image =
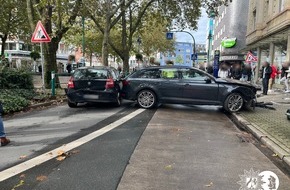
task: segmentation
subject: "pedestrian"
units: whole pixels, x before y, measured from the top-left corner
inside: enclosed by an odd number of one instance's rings
[[[242,72],[242,76],[240,80],[243,81],[251,81],[252,75],[252,69],[250,64],[247,64],[243,66]]]
[[[224,63],[221,63],[218,73],[218,77],[221,78],[229,78],[229,69],[227,64],[223,62]]]
[[[213,68],[212,64],[209,64],[206,69],[206,70],[208,74],[213,75]]]
[[[121,66],[118,66],[117,71],[118,69],[119,74],[121,74],[122,70]]]
[[[290,70],[289,69],[290,62],[286,62],[282,64],[281,73],[281,78],[280,82],[284,82],[285,86],[286,87],[285,92],[289,93],[290,91],[289,86],[289,82],[288,84],[289,80],[289,72],[286,72]]]
[[[237,64],[234,64],[230,72],[230,74],[231,78],[236,80],[240,80],[242,76],[241,64],[239,63],[235,63]]]
[[[277,76],[279,73],[277,69],[277,66],[274,64],[271,66],[272,72],[270,76],[269,83],[269,88],[268,86],[270,92],[271,90],[272,92],[273,85],[275,82],[275,80]]]
[[[262,72],[262,78],[263,90],[263,94],[266,95],[267,95],[268,91],[269,82],[270,76],[271,78],[272,69],[269,63],[270,62],[265,62],[263,63]]]
[[[4,129],[4,126],[2,118],[3,111],[4,113],[2,102],[0,102],[0,132],[1,146],[5,146],[10,143],[10,141],[7,137],[6,139],[6,136]]]
[[[70,74],[72,70],[72,66],[71,63],[68,63],[66,67],[67,72]]]

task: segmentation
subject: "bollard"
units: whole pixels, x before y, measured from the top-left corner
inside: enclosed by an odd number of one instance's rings
[[[54,98],[55,95],[55,71],[52,71],[51,74],[51,93]]]

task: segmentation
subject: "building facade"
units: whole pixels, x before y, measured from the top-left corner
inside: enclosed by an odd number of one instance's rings
[[[186,42],[176,42],[175,44],[175,48],[174,52],[160,53],[159,55],[159,59],[160,65],[165,65],[169,63],[174,63],[172,64],[176,65],[193,66],[193,61],[191,60],[191,56],[193,53],[193,47],[192,43]]]
[[[32,45],[23,41],[18,39],[14,40],[9,40],[6,41],[6,43],[4,52],[5,54],[5,58],[9,59],[10,66],[14,68],[18,68],[22,66],[30,67],[32,71],[38,72],[38,67],[41,63],[40,59],[35,62],[32,60],[30,54],[32,50]],[[68,57],[72,52],[64,43],[60,42],[59,47],[57,53],[57,61],[59,72],[64,72],[68,61]],[[40,48],[41,47],[37,46],[37,51],[40,52]],[[0,42],[0,49],[2,48],[2,44]]]
[[[273,64],[277,64],[281,69],[281,64],[286,61],[290,61],[290,0],[250,0],[249,8],[248,25],[246,38],[247,50],[251,50],[258,56],[258,60],[257,67],[260,68],[262,62],[267,61]],[[255,70],[258,72],[259,68]]]
[[[245,53],[246,42],[247,26],[248,15],[249,5],[249,0],[234,0],[227,6],[220,6],[218,9],[218,14],[214,20],[214,27],[212,37],[212,50],[210,53],[212,56],[215,50],[219,50],[221,55],[220,57],[220,61],[226,61],[232,63],[240,62],[244,61]]]

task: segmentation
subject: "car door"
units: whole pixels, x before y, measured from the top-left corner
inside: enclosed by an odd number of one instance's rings
[[[184,69],[180,70],[182,77],[181,82],[184,87],[183,90],[183,97],[184,101],[188,103],[212,105],[218,104],[218,96],[219,86],[216,82],[215,84],[215,80],[205,73],[196,69],[188,68]]]
[[[161,68],[160,71],[161,78],[159,80],[158,90],[160,94],[160,98],[162,102],[169,103],[181,103],[182,99],[183,99],[181,91],[182,91],[182,85],[180,82],[181,77],[180,76],[179,70],[176,68]]]

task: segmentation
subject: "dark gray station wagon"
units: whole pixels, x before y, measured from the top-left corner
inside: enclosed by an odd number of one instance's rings
[[[123,86],[122,95],[124,99],[136,100],[139,106],[143,108],[151,108],[160,103],[184,104],[205,105],[214,105],[223,106],[224,109],[229,112],[237,112],[244,106],[250,106],[255,102],[256,96],[256,89],[253,85],[236,80],[226,79],[218,79],[202,71],[192,67],[172,66],[166,66],[162,67],[149,67],[137,71],[128,76],[123,82]]]

